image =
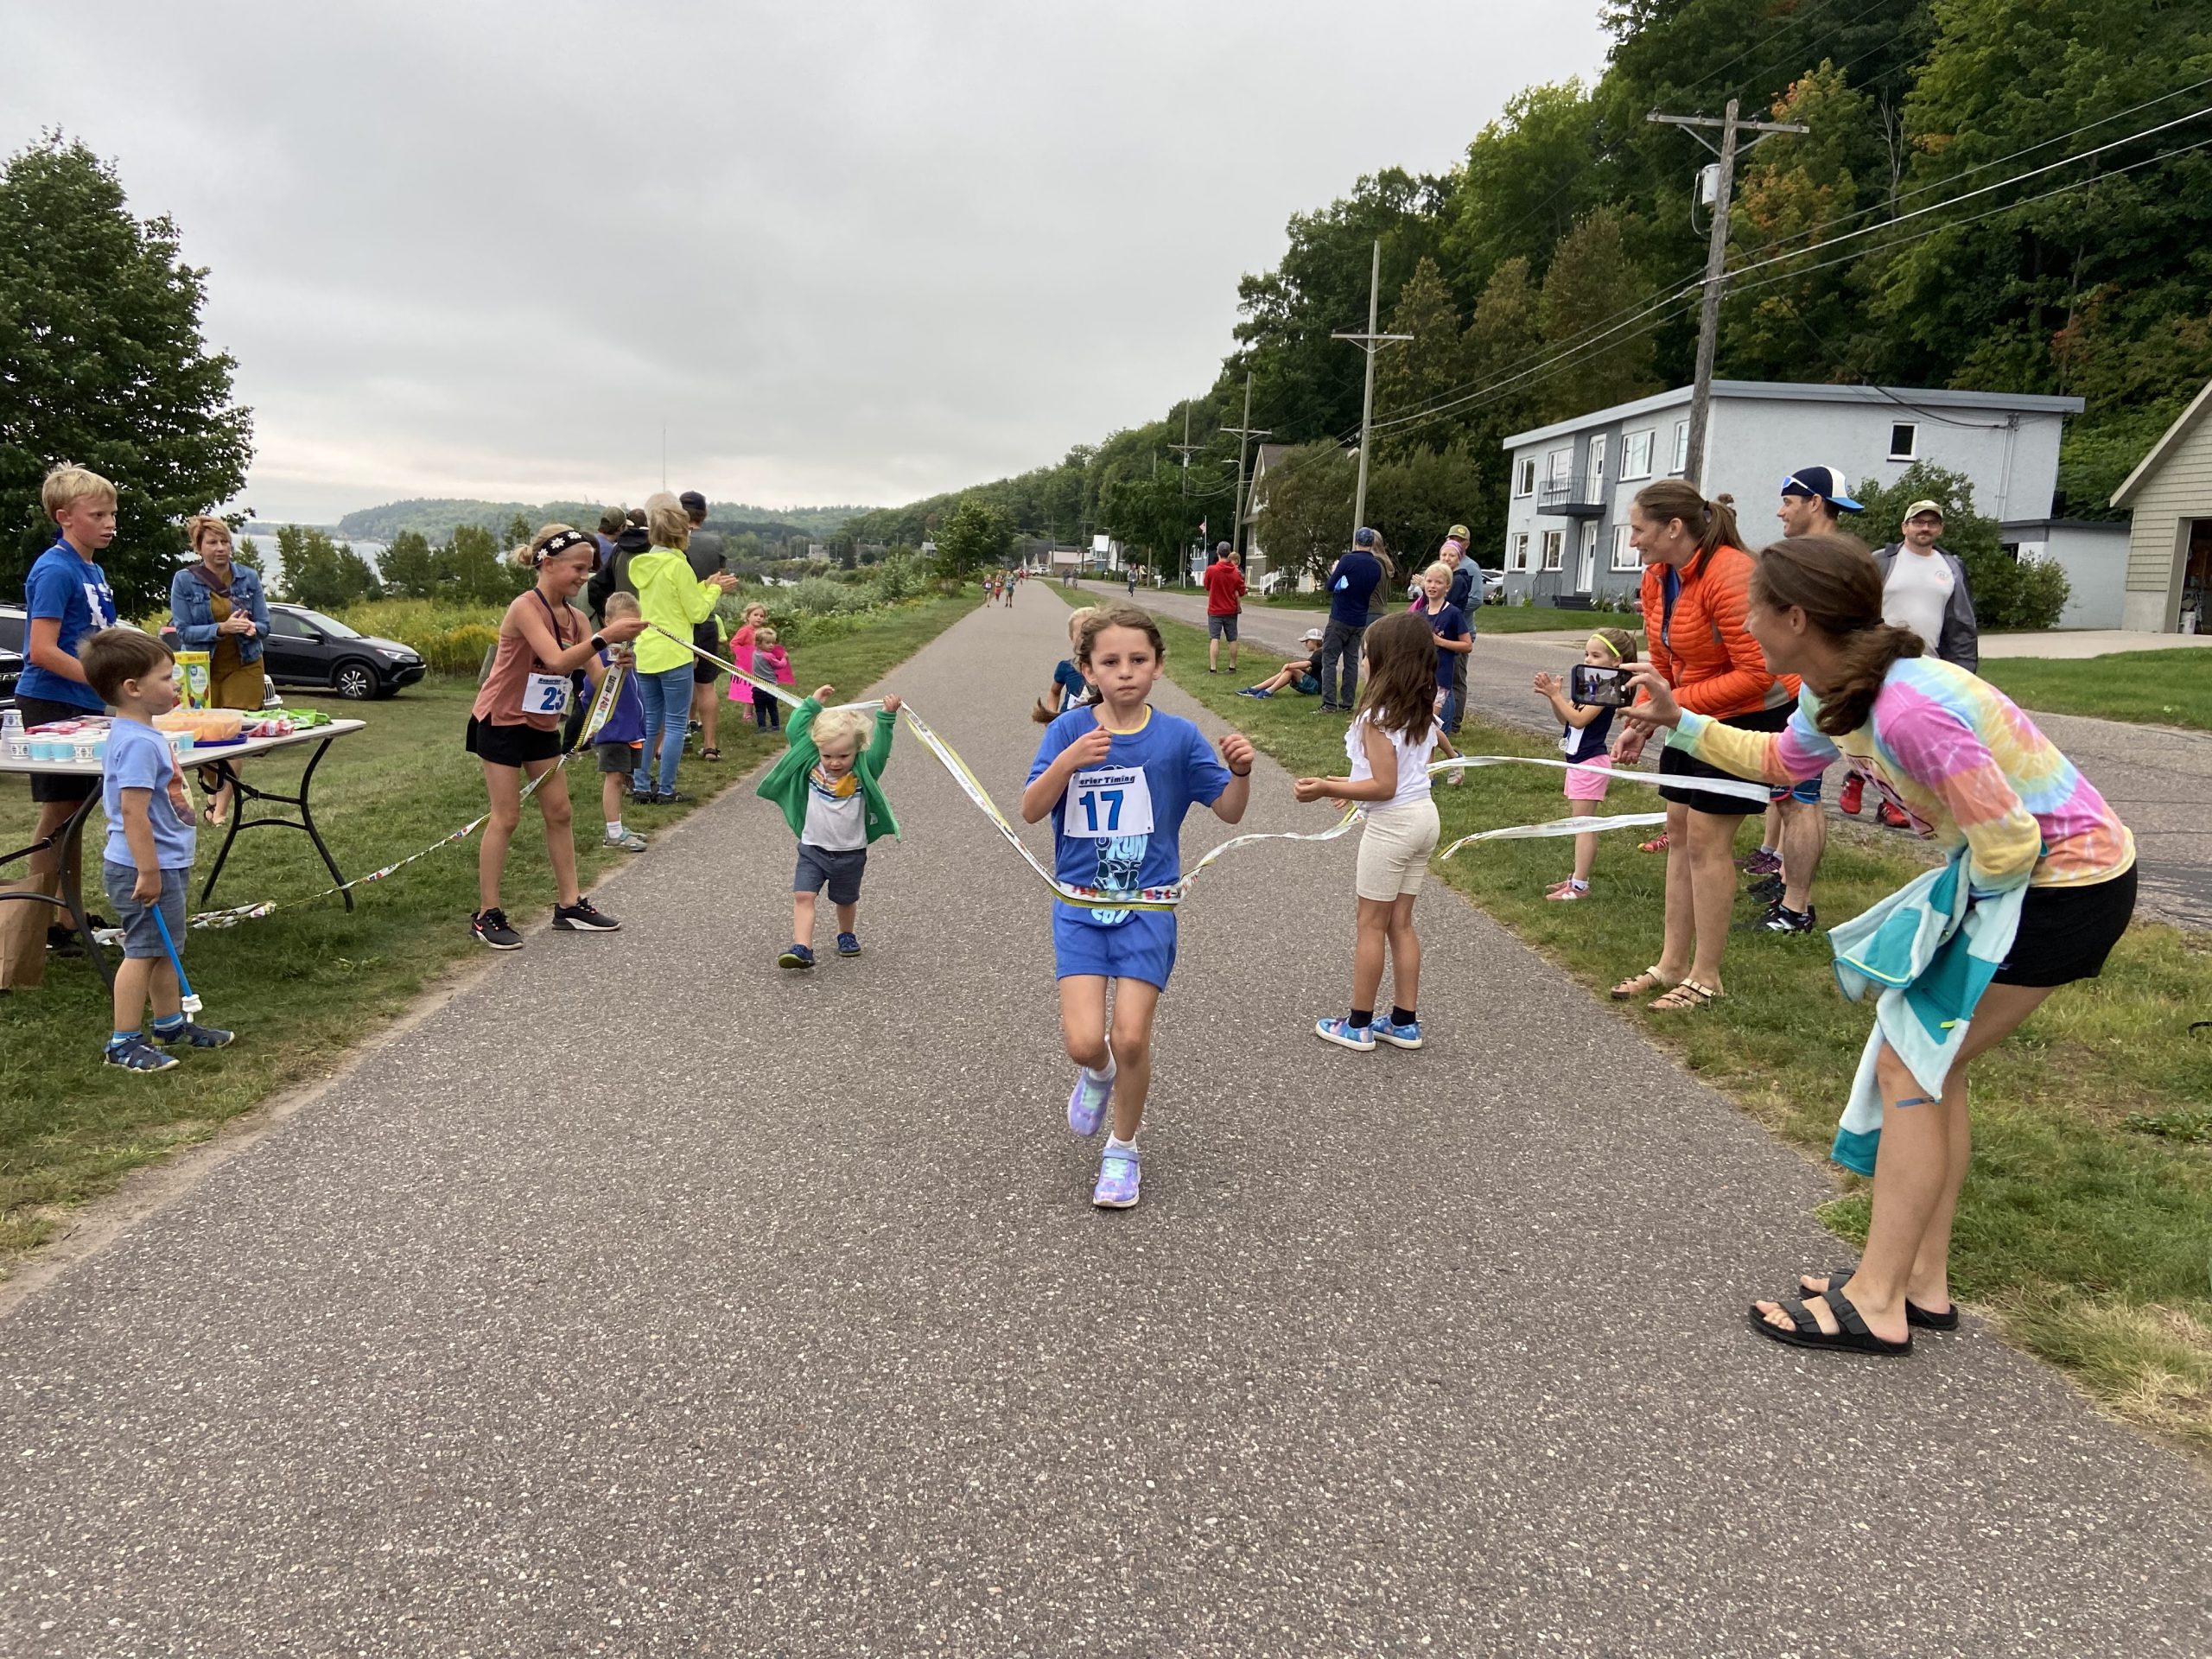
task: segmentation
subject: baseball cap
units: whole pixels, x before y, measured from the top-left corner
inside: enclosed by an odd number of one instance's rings
[[[1944,520],[1945,515],[1941,504],[1930,499],[1921,499],[1910,505],[1904,516],[1904,520],[1907,521],[1923,513],[1931,513],[1940,520]]]
[[[705,497],[701,493],[695,491],[686,491],[679,496],[679,504],[687,511],[703,511],[708,504]]]
[[[1306,631],[1302,637],[1305,641],[1321,641],[1325,637],[1324,631],[1317,626]]]
[[[1862,505],[1844,493],[1844,474],[1840,469],[1826,467],[1811,467],[1797,469],[1783,480],[1779,493],[1785,495],[1798,495],[1824,499],[1834,507],[1840,511],[1864,512]]]
[[[1233,551],[1232,544],[1227,539],[1215,543],[1213,550],[1217,558],[1230,556]]]
[[[1466,526],[1456,524],[1451,526],[1447,533],[1448,538],[1460,542],[1464,545],[1470,541],[1470,533]]]
[[[1356,546],[1364,548],[1375,545],[1378,538],[1376,531],[1371,528],[1363,526],[1357,530],[1352,541]]]

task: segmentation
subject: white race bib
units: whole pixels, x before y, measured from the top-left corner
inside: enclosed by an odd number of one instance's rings
[[[523,701],[523,712],[527,715],[564,715],[568,710],[571,685],[568,676],[532,673],[527,677]]]
[[[1099,767],[1077,772],[1071,779],[1064,803],[1063,831],[1071,838],[1094,840],[1150,835],[1154,828],[1154,810],[1147,778],[1141,766]]]

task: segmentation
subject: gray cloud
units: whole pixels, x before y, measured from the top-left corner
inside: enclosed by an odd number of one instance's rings
[[[1389,164],[1441,171],[1520,85],[1594,70],[1603,56],[1592,0],[1215,5],[513,3],[105,3],[10,8],[0,25],[0,104],[10,149],[57,124],[118,162],[136,211],[172,213],[193,260],[212,267],[208,337],[239,358],[238,395],[256,408],[258,457],[246,499],[265,515],[319,518],[399,494],[634,497],[658,483],[664,420],[671,483],[753,503],[891,502],[1034,465],[1205,388],[1230,342],[1236,277],[1280,257],[1284,221]]]

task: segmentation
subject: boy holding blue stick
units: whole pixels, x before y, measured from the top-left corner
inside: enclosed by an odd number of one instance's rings
[[[232,1043],[233,1033],[198,1025],[183,1011],[177,963],[186,931],[185,896],[196,849],[195,820],[182,772],[167,737],[151,723],[178,702],[173,656],[162,642],[132,627],[109,627],[91,637],[79,653],[87,683],[117,713],[109,734],[101,788],[107,825],[103,883],[124,931],[124,960],[114,976],[112,1029],[103,1063],[142,1073],[166,1071],[179,1063],[166,1047],[217,1048]],[[145,1036],[142,1017],[149,997],[155,1012],[152,1043]]]

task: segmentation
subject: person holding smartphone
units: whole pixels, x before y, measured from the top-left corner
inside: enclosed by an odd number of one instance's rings
[[[1624,628],[1608,627],[1593,632],[1567,685],[1556,675],[1538,673],[1532,690],[1548,701],[1562,722],[1560,749],[1573,766],[1566,773],[1565,797],[1576,805],[1568,816],[1581,816],[1606,798],[1611,758],[1605,749],[1616,709],[1629,699],[1624,670],[1637,660],[1634,636]],[[1575,836],[1574,864],[1570,877],[1548,889],[1545,897],[1552,901],[1574,901],[1586,897],[1598,842],[1598,833],[1587,830]]]

